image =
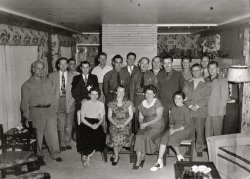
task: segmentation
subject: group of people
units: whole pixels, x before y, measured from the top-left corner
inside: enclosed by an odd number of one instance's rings
[[[146,57],[139,59],[138,66],[135,65],[136,54],[131,52],[127,54],[126,59],[127,65],[123,67],[123,56],[115,55],[111,60],[113,68],[107,65],[107,54],[103,52],[98,55],[99,65],[91,70],[90,65],[86,60],[80,63],[81,74],[75,71],[76,65],[74,59],[59,58],[58,63],[59,70],[50,74],[48,78],[42,76],[43,64],[37,60],[32,66],[33,76],[22,86],[22,100],[21,107],[24,117],[28,120],[32,120],[33,125],[37,130],[37,153],[42,164],[43,160],[42,145],[44,136],[52,158],[61,162],[60,151],[71,150],[70,143],[75,132],[77,146],[77,150],[81,155],[81,160],[84,166],[88,166],[91,157],[95,151],[103,151],[106,145],[112,148],[114,152],[110,159],[114,167],[119,161],[119,153],[122,147],[130,147],[133,133],[135,135],[134,148],[138,157],[132,168],[137,170],[144,165],[146,154],[152,154],[159,150],[158,160],[150,171],[156,171],[163,166],[162,158],[168,145],[174,146],[178,161],[184,159],[179,150],[179,146],[182,140],[190,137],[196,141],[196,148],[197,156],[201,157],[205,145],[204,134],[208,137],[212,135],[220,135],[227,102],[228,90],[227,81],[219,72],[218,62],[209,60],[207,56],[201,57],[201,64],[191,64],[191,58],[182,58],[182,70],[178,71],[172,68],[173,61],[172,57],[163,57],[155,56],[152,60],[152,69],[150,70],[150,59]],[[59,136],[57,132],[57,126],[59,130]]]

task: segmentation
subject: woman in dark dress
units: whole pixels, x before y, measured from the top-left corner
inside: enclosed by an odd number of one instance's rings
[[[137,160],[133,167],[133,169],[137,169],[141,166],[142,168],[145,161],[145,154],[152,154],[157,150],[157,146],[156,142],[162,135],[165,129],[165,123],[163,117],[163,107],[160,101],[155,97],[157,92],[157,88],[153,85],[148,85],[144,87],[145,100],[143,100],[141,104],[138,106],[139,112],[139,120],[140,128],[137,132],[136,137],[134,149],[136,151],[137,155]]]
[[[91,157],[94,153],[96,151],[103,151],[105,146],[106,136],[101,125],[103,121],[105,113],[105,109],[103,103],[97,100],[100,95],[100,90],[96,88],[91,88],[90,91],[89,95],[91,100],[85,101],[82,104],[80,116],[80,121],[77,122],[81,124],[78,127],[77,147],[77,151],[81,154],[81,160],[84,166],[88,166],[89,165],[89,161]]]
[[[108,146],[113,148],[114,152],[114,154],[111,158],[112,165],[117,165],[117,164],[119,160],[119,153],[122,147],[130,147],[132,131],[131,133],[131,121],[133,117],[132,102],[129,101],[124,98],[125,92],[125,87],[121,85],[119,85],[116,90],[117,95],[116,99],[108,104],[108,118],[110,122],[109,133],[109,137],[106,137],[109,139],[107,144]]]
[[[161,139],[159,154],[157,162],[150,170],[153,171],[157,171],[158,169],[163,167],[163,163],[162,159],[165,152],[166,148],[167,145],[171,145],[175,150],[177,155],[177,161],[184,160],[184,159],[179,150],[179,146],[182,140],[188,138],[189,136],[190,121],[191,115],[190,111],[183,102],[185,98],[186,98],[184,93],[181,91],[179,91],[174,93],[174,101],[176,105],[171,110],[170,116],[170,121],[169,126],[170,124],[170,129],[165,132]]]

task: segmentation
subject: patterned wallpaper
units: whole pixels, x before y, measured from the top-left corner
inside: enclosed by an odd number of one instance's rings
[[[73,56],[75,53],[75,45],[76,47],[75,39],[72,37],[68,36],[64,36],[56,34],[52,34],[51,36],[52,48],[52,66],[54,71],[56,71],[56,69],[55,64],[59,57],[60,58],[61,56],[60,49],[61,45],[63,47],[71,47]]]
[[[74,34],[73,37],[75,40],[75,42],[79,44],[79,43],[90,44],[100,44],[100,39],[101,39],[99,34]]]
[[[49,73],[48,72],[48,66],[47,59],[48,47],[47,43],[48,39],[48,34],[44,32],[30,29],[13,26],[2,24],[0,24],[0,45],[13,45],[22,46],[20,45],[27,46],[38,46],[38,57],[37,59],[42,61],[45,65],[45,74]],[[35,58],[34,61],[36,60]]]
[[[199,34],[193,35],[185,34],[182,34],[178,35],[158,35],[158,54],[161,55],[170,55],[174,57],[172,58],[180,58],[184,55],[186,56],[190,56],[193,58],[199,58],[200,56],[200,46],[198,42],[200,36]]]

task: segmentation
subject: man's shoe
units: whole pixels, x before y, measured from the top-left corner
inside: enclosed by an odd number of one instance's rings
[[[61,152],[62,151],[66,151],[66,148],[64,147],[60,147]]]
[[[204,148],[203,151],[208,153],[208,148]]]
[[[59,157],[55,159],[57,162],[62,162],[63,161],[61,157]]]
[[[72,148],[69,144],[67,147],[66,145],[66,150],[71,150]]]
[[[43,159],[43,156],[38,156],[37,159],[37,163],[36,161],[37,165],[41,166],[45,166],[46,164]]]
[[[202,152],[197,152],[197,157],[202,157]]]

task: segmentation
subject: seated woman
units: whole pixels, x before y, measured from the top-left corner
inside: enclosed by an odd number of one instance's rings
[[[157,171],[158,169],[163,167],[163,161],[162,161],[166,148],[167,145],[171,145],[174,149],[176,152],[178,161],[183,160],[184,160],[183,156],[180,154],[179,150],[179,146],[182,140],[187,138],[189,137],[190,123],[191,114],[189,109],[183,103],[184,99],[186,98],[185,94],[181,91],[179,91],[174,93],[174,101],[176,105],[171,110],[170,116],[171,114],[169,125],[170,123],[170,129],[165,132],[161,139],[159,154],[157,162],[150,170],[153,171]]]
[[[119,158],[119,153],[122,147],[130,147],[131,139],[131,121],[133,117],[132,103],[124,98],[125,92],[125,87],[121,85],[119,85],[116,90],[117,95],[116,99],[108,104],[108,119],[110,122],[109,132],[110,132],[109,140],[107,144],[108,146],[113,148],[114,152],[114,156],[111,156],[110,161],[111,161],[113,166],[118,164]]]
[[[141,104],[138,106],[139,112],[139,118],[140,128],[137,132],[136,137],[134,149],[136,151],[137,155],[137,160],[133,167],[133,169],[137,169],[141,166],[142,168],[145,161],[145,154],[153,154],[157,149],[156,140],[160,138],[161,137],[163,133],[165,128],[165,124],[162,115],[163,117],[163,107],[161,103],[155,96],[157,92],[157,88],[153,85],[148,85],[144,87],[145,100],[143,100]]]
[[[89,164],[90,157],[94,154],[95,151],[103,151],[105,146],[106,136],[101,125],[103,121],[105,113],[105,109],[103,103],[97,100],[100,95],[100,90],[97,88],[92,88],[89,92],[90,100],[86,101],[83,102],[81,108],[81,113],[80,118],[81,120],[77,122],[81,122],[79,126],[78,127],[77,146],[77,150],[81,155],[81,160],[84,166],[88,166]]]

